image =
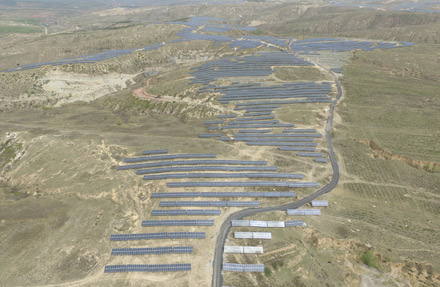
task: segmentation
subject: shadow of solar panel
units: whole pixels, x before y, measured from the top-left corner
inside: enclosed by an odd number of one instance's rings
[[[168,153],[168,149],[161,149],[157,150],[147,150],[143,151],[143,153],[141,154],[145,155],[160,154],[164,154]]]

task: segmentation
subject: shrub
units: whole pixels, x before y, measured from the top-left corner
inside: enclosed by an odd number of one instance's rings
[[[272,275],[272,272],[270,268],[269,267],[265,267],[264,272],[266,277],[268,277]]]
[[[371,250],[367,250],[362,256],[362,262],[366,265],[370,267],[377,268],[378,258],[376,255],[375,256]]]

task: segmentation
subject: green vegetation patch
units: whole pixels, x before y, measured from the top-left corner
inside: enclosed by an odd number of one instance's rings
[[[22,144],[20,143],[16,143],[9,140],[0,145],[0,168],[2,168],[7,164],[13,160],[16,156],[18,152],[18,151],[22,149]]]
[[[276,67],[274,69],[275,73],[275,77],[283,81],[317,81],[328,80],[328,78],[317,69],[313,67]]]
[[[0,26],[0,33],[35,33],[43,31],[41,29],[36,27],[22,26]]]
[[[378,263],[379,259],[371,250],[367,250],[362,256],[361,259],[364,264],[368,266],[373,268],[377,268]]]
[[[416,160],[440,162],[440,135],[437,128],[440,118],[440,97],[440,87],[438,83],[440,76],[440,71],[436,66],[437,56],[440,52],[440,45],[418,45],[413,47],[371,52],[356,52],[349,63],[344,69],[344,77],[341,82],[346,91],[345,103],[337,110],[344,119],[344,124],[349,127],[352,138],[360,140],[372,140],[382,148],[395,154],[407,156]]]

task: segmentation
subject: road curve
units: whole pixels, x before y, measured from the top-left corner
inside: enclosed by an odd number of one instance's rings
[[[325,129],[326,137],[328,148],[329,156],[333,171],[332,179],[329,183],[314,193],[298,201],[278,206],[257,208],[252,208],[241,210],[230,215],[222,224],[217,238],[213,263],[213,272],[212,287],[218,287],[222,286],[223,280],[222,274],[223,256],[223,252],[225,241],[231,227],[231,220],[237,220],[260,213],[276,211],[284,211],[288,209],[296,209],[308,203],[318,197],[333,190],[336,186],[339,180],[339,166],[336,159],[331,139],[331,130],[333,122],[334,112],[335,107],[342,94],[342,89],[336,75],[333,72],[326,70],[332,77],[337,89],[337,94],[336,99],[332,101]]]

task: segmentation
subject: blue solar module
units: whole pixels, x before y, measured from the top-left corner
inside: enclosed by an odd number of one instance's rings
[[[180,161],[166,161],[150,163],[135,164],[131,165],[119,166],[118,165],[117,170],[137,169],[141,168],[156,167],[170,166],[177,165],[198,165],[209,164],[216,165],[214,164],[235,165],[265,165],[268,163],[265,161],[250,161],[228,160],[182,160]]]
[[[309,152],[313,152],[317,149],[314,147],[293,147],[281,146],[280,145],[279,150],[284,151],[302,151],[306,152],[311,151]]]
[[[187,253],[192,253],[193,251],[193,247],[191,246],[177,246],[175,247],[163,247],[141,248],[118,248],[112,249],[111,255],[138,255],[167,254],[174,253],[178,254]]]
[[[198,171],[276,171],[279,169],[274,166],[191,166],[187,167],[174,167],[160,168],[156,168],[141,170],[136,170],[136,174],[140,175],[145,174],[153,174],[169,172],[186,172],[191,171],[189,172]]]
[[[199,137],[202,138],[209,138],[220,137],[223,135],[220,133],[213,133],[209,134],[199,134]]]
[[[235,118],[238,116],[236,115],[218,115],[218,118]]]
[[[222,198],[245,197],[294,197],[296,196],[294,192],[276,192],[270,191],[272,192],[188,192],[166,193],[153,193],[151,198],[192,198],[196,197],[215,198]]]
[[[170,155],[152,156],[142,157],[130,158],[126,158],[125,157],[124,162],[128,163],[129,162],[153,161],[161,160],[178,159],[201,158],[215,158],[217,154],[173,154],[175,155]]]
[[[289,127],[294,127],[294,124],[247,124],[249,125],[243,124],[237,124],[233,125],[228,125],[222,126],[223,131],[224,130],[229,129],[250,128],[270,128]]]
[[[246,113],[242,116],[245,117],[253,118],[252,117],[260,116],[271,115],[271,112],[259,112],[255,113]]]
[[[249,181],[247,182],[168,182],[166,186],[171,188],[190,187],[255,187],[259,186],[282,187],[319,187],[319,184],[316,182],[289,182],[275,181],[277,182],[269,181],[259,181],[253,182]]]
[[[128,272],[170,272],[187,271],[191,271],[191,264],[185,264],[158,264],[148,265],[144,264],[126,265],[109,265],[105,266],[105,273]]]
[[[314,161],[316,162],[323,163],[327,163],[328,161],[328,159],[324,158],[315,158]]]
[[[321,134],[287,134],[283,133],[279,134],[240,134],[236,133],[232,135],[234,136],[232,137],[237,138],[275,138],[273,137],[280,138],[291,138],[304,137],[308,137],[321,138]]]
[[[119,241],[136,240],[140,240],[159,239],[166,239],[168,234],[164,233],[143,233],[141,234],[112,234],[110,238],[111,241]]]
[[[205,125],[218,124],[222,124],[225,122],[222,120],[213,120],[209,121],[205,121],[204,123]]]
[[[205,207],[214,206],[218,207],[220,206],[224,207],[228,206],[247,207],[258,207],[260,202],[256,201],[160,201],[160,206],[163,207],[173,207],[192,206]]]
[[[146,220],[141,222],[143,227],[160,226],[210,226],[214,225],[214,220]]]
[[[245,125],[254,124],[278,124],[279,122],[279,120],[261,120],[253,121],[255,120],[251,120],[247,121],[231,121],[227,124],[232,125],[240,125],[247,124]]]
[[[179,216],[186,215],[186,211],[184,210],[152,210],[151,216]]]
[[[317,143],[305,142],[254,142],[249,141],[245,143],[248,145],[261,146],[303,146],[316,147],[317,145]]]
[[[265,266],[264,268],[264,264],[243,264],[227,263],[223,263],[223,271],[242,272],[264,272]]]
[[[282,132],[287,133],[316,133],[316,129],[286,129]]]
[[[160,180],[178,178],[283,178],[298,179],[302,179],[303,175],[299,174],[279,173],[181,173],[177,174],[172,174],[150,175],[146,175],[142,178],[145,180]]]
[[[292,221],[285,221],[285,227],[299,226],[303,226],[304,222],[301,220],[294,220]]]
[[[165,154],[168,153],[168,149],[162,149],[158,150],[147,150],[143,151],[143,155],[161,154]]]
[[[269,129],[265,129],[267,130],[239,130],[238,133],[242,133],[246,134],[249,133],[269,133],[273,130]]]
[[[234,140],[237,141],[257,142],[312,142],[316,139],[312,138],[300,138],[302,137],[294,138],[286,137],[278,138],[274,138],[254,137],[234,137]]]
[[[209,125],[208,130],[211,131],[219,130],[219,127],[217,126],[210,126]]]
[[[190,209],[186,210],[184,209],[181,209],[177,210],[153,210],[152,212],[152,216],[182,216],[186,215],[191,216],[195,216],[216,215],[221,215],[221,210],[219,209],[207,209],[209,210],[203,209],[198,209],[194,210]]]
[[[252,121],[261,120],[268,120],[275,119],[275,116],[271,115],[272,116],[263,116],[248,118],[249,117],[241,118],[237,118],[234,120],[239,121],[245,121],[254,120]]]
[[[322,153],[318,152],[298,152],[297,155],[303,157],[322,157]]]
[[[204,232],[171,232],[167,233],[167,238],[170,239],[202,239],[206,238],[206,233]]]

